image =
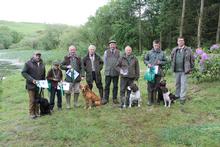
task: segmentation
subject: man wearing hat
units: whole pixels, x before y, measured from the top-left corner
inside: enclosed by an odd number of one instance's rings
[[[44,80],[45,78],[45,66],[42,59],[41,58],[41,53],[39,52],[35,52],[30,60],[26,62],[23,69],[21,73],[22,75],[26,80],[26,88],[28,92],[29,96],[29,111],[30,117],[31,119],[35,119],[38,115],[39,117],[39,108],[38,104],[37,104],[35,99],[39,96],[39,89],[36,84],[37,82],[37,80]]]
[[[63,75],[61,70],[60,69],[60,63],[58,61],[54,61],[53,63],[53,67],[48,71],[47,75],[47,79],[51,86],[50,89],[50,107],[51,111],[53,111],[54,105],[55,94],[57,94],[57,104],[58,110],[61,110],[62,108],[62,98],[61,89],[57,89],[58,83],[58,82],[62,81]]]
[[[117,97],[118,89],[118,85],[119,73],[116,69],[116,65],[118,60],[120,57],[120,52],[117,48],[116,46],[116,42],[115,40],[111,40],[110,42],[109,40],[109,48],[104,52],[104,56],[105,72],[105,91],[103,104],[105,104],[109,102],[109,94],[111,81],[113,81],[113,102],[114,104],[118,104]]]

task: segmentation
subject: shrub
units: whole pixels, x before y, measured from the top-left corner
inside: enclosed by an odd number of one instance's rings
[[[214,56],[210,58],[210,59],[205,62],[205,71],[203,72],[202,73],[199,69],[199,61],[198,58],[195,62],[195,67],[192,73],[192,77],[198,82],[211,81],[219,80],[220,78],[220,56],[218,55],[219,56]]]

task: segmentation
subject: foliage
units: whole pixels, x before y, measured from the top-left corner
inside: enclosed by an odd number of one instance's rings
[[[8,49],[10,46],[11,45],[19,42],[23,37],[23,35],[22,34],[12,30],[7,27],[3,26],[0,26],[0,44],[2,44],[0,49]]]
[[[205,62],[205,71],[203,72],[200,71],[199,62],[198,58],[195,63],[195,67],[192,73],[192,77],[198,82],[211,81],[219,80],[220,78],[220,56],[218,55],[216,56],[214,56]]]
[[[0,98],[1,103],[0,108],[0,146],[218,146],[220,142],[219,137],[219,119],[220,115],[219,110],[219,94],[220,82],[216,81],[209,83],[194,84],[189,80],[188,96],[192,98],[187,100],[184,107],[177,102],[172,105],[170,109],[166,109],[162,104],[150,107],[146,106],[147,96],[146,83],[142,78],[138,82],[142,96],[142,104],[140,108],[135,107],[130,109],[120,110],[117,105],[113,105],[111,100],[107,105],[89,110],[82,109],[85,103],[82,95],[80,93],[79,101],[80,107],[76,109],[65,110],[66,104],[64,96],[63,98],[63,111],[58,111],[56,105],[52,115],[39,117],[35,120],[28,119],[28,96],[25,89],[25,79],[21,76],[19,70],[2,81],[4,91]],[[49,51],[43,51],[43,55],[57,57],[62,53],[54,49]],[[173,90],[175,86],[174,77],[168,76],[166,77],[168,88]],[[4,50],[5,56],[11,56],[12,51]],[[145,65],[139,59],[140,69],[144,69]],[[30,52],[25,51],[17,55],[23,54],[22,58]],[[98,93],[98,89],[94,86],[93,92]],[[45,91],[45,97],[48,98],[47,91]],[[141,70],[142,77],[145,71]],[[51,67],[48,65],[47,70]],[[83,85],[86,82],[82,81]]]

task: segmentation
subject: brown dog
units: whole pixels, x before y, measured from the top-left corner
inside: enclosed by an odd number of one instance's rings
[[[81,85],[80,83],[80,88],[82,92],[86,102],[86,107],[84,108],[89,109],[87,108],[91,109],[92,105],[99,106],[101,105],[101,101],[100,97],[99,97],[91,90],[90,89],[88,85]]]

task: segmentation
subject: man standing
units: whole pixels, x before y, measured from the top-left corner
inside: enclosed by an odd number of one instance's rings
[[[191,71],[194,65],[194,58],[192,52],[192,51],[189,47],[185,46],[185,42],[183,37],[179,37],[177,40],[177,42],[178,46],[173,49],[171,53],[172,69],[175,74],[176,80],[176,91],[175,96],[179,98],[180,98],[180,103],[183,104],[185,103],[185,98],[187,86],[187,73],[188,75]]]
[[[100,56],[95,53],[96,47],[94,45],[90,45],[88,48],[88,53],[83,59],[83,63],[82,61],[83,68],[86,74],[86,81],[92,91],[93,85],[93,81],[95,81],[96,85],[99,90],[100,97],[103,101],[103,87],[102,82],[101,71],[103,67],[103,61]]]
[[[44,66],[43,61],[41,58],[41,53],[39,52],[35,52],[33,56],[30,60],[26,62],[23,69],[21,73],[22,75],[26,80],[26,88],[28,92],[29,96],[29,111],[30,117],[31,119],[35,119],[38,115],[39,117],[39,106],[36,102],[36,98],[39,97],[40,93],[39,94],[39,89],[36,84],[37,84],[37,80],[44,80],[45,78],[45,64]]]
[[[75,108],[78,107],[78,103],[79,91],[80,93],[79,87],[81,79],[81,73],[82,69],[81,64],[81,59],[76,53],[77,50],[75,46],[71,45],[69,48],[69,53],[68,55],[64,57],[64,61],[61,64],[61,69],[66,71],[66,76],[65,81],[70,83],[70,87],[68,92],[66,92],[66,97],[67,109],[70,109],[70,105],[71,95],[72,93],[74,96],[74,106]]]
[[[118,86],[119,72],[114,68],[116,68],[116,64],[118,60],[120,57],[120,52],[117,48],[116,45],[116,41],[112,40],[110,41],[109,42],[109,49],[108,49],[104,52],[104,56],[105,72],[105,94],[103,104],[105,104],[109,102],[109,94],[111,81],[113,81],[113,102],[114,104],[118,104],[117,97],[118,90]]]
[[[160,47],[160,41],[158,40],[154,40],[153,43],[153,49],[148,52],[144,57],[144,61],[145,65],[149,68],[154,68],[152,67],[158,66],[158,72],[155,76],[155,77],[154,81],[148,81],[147,86],[148,84],[148,102],[148,106],[150,106],[154,103],[156,102],[156,97],[158,90],[160,82],[162,76],[164,76],[163,71],[163,67],[166,63],[167,60],[165,55],[161,48]],[[157,101],[159,104],[159,100],[157,97]]]
[[[119,60],[117,64],[117,69],[120,73],[120,92],[121,104],[121,108],[125,108],[126,104],[128,103],[128,99],[130,95],[130,91],[126,89],[128,88],[127,87],[131,85],[134,81],[134,80],[138,80],[140,75],[139,64],[138,60],[132,53],[132,48],[130,46],[126,46],[125,49],[125,53]],[[125,92],[127,91],[127,96],[125,96]]]

